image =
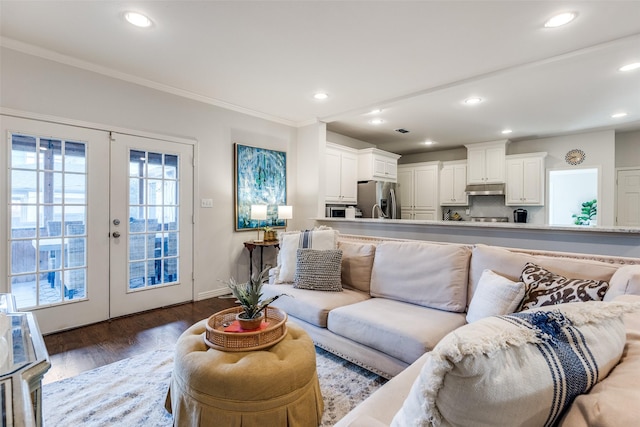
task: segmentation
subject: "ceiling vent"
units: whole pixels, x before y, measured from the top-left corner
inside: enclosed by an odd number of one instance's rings
[[[409,130],[402,128],[398,128],[400,129],[395,129],[395,131],[400,133],[405,134],[410,132]]]

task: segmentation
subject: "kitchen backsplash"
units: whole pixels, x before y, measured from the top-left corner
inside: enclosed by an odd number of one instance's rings
[[[528,210],[528,223],[545,224],[545,209],[541,206],[505,206],[505,196],[495,195],[497,196],[469,196],[469,206],[442,206],[443,217],[445,212],[450,210],[452,215],[456,212],[462,217],[464,221],[469,221],[473,217],[509,217],[509,222],[513,222],[513,210],[520,208]],[[469,214],[466,213],[468,208]]]

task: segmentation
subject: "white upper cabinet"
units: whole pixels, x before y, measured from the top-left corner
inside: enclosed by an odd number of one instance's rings
[[[397,182],[397,161],[401,156],[393,153],[387,152],[373,148],[358,150],[358,173],[357,180],[361,181],[368,180],[376,180],[393,182]]]
[[[454,206],[459,205],[464,206],[468,206],[468,196],[465,190],[467,179],[467,161],[452,161],[450,162],[443,162],[443,166],[440,172],[440,206]]]
[[[505,204],[513,206],[543,206],[545,199],[545,169],[544,160],[547,153],[531,153],[520,155],[511,155],[506,157],[506,167],[507,175]]]
[[[480,143],[466,145],[467,151],[467,184],[480,184],[505,183],[505,168],[506,146],[508,140]]]
[[[358,159],[357,150],[351,149],[347,147],[327,143],[325,154],[325,176],[326,180],[325,193],[325,201],[329,203],[357,204],[357,177]]]

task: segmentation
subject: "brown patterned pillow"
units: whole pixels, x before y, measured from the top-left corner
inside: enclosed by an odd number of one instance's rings
[[[605,281],[566,278],[560,275],[551,272],[533,263],[527,263],[522,272],[520,280],[525,283],[525,295],[519,309],[520,311],[536,307],[572,302],[591,301],[601,301],[607,291],[609,284]]]

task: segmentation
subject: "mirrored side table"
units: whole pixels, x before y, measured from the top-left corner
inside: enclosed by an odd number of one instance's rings
[[[42,427],[43,423],[42,416],[42,378],[51,366],[47,351],[36,321],[32,313],[15,311],[15,303],[12,295],[0,293],[0,425],[9,427],[26,426]]]

